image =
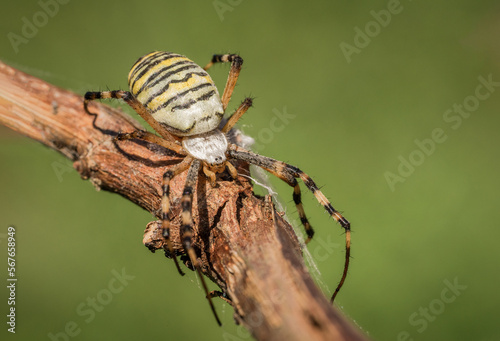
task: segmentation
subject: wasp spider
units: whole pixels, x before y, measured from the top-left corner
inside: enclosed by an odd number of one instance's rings
[[[165,252],[173,258],[178,271],[183,274],[175,255],[170,237],[170,209],[169,184],[175,176],[187,170],[188,173],[181,201],[182,213],[181,237],[183,246],[192,264],[196,268],[213,312],[219,324],[219,320],[202,274],[199,260],[192,244],[193,231],[192,206],[193,192],[201,169],[213,187],[216,183],[216,174],[227,170],[233,179],[237,179],[237,171],[228,159],[241,160],[262,168],[289,184],[293,189],[293,199],[308,237],[306,243],[313,237],[314,232],[306,217],[301,200],[301,192],[297,179],[301,179],[329,214],[346,230],[346,251],[344,271],[341,280],[331,298],[332,302],[345,280],[349,264],[350,244],[350,224],[330,203],[310,177],[298,168],[289,164],[256,154],[228,142],[226,135],[252,104],[252,98],[246,98],[229,118],[222,128],[219,128],[237,81],[244,60],[236,54],[213,55],[212,61],[202,68],[182,55],[166,52],[152,52],[140,58],[132,67],[128,76],[129,91],[113,91],[89,92],[85,94],[84,107],[87,113],[91,114],[88,110],[88,103],[93,100],[114,98],[123,100],[133,108],[160,136],[146,131],[136,131],[129,133],[121,133],[116,136],[116,140],[140,139],[165,147],[185,157],[182,161],[166,170],[163,176],[161,210],[161,228],[165,243]],[[214,83],[206,71],[215,63],[231,63],[229,75],[221,99]]]

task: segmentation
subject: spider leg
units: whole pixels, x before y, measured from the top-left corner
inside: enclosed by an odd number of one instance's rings
[[[203,287],[211,309],[218,324],[221,325],[221,323],[212,301],[212,297],[208,291],[208,287],[203,276],[200,262],[192,245],[193,229],[192,209],[193,189],[196,183],[201,164],[200,160],[194,160],[189,169],[181,201],[182,211],[181,219],[182,217],[181,234],[182,242],[185,250],[189,257],[192,264],[196,269]]]
[[[293,199],[295,204],[301,221],[308,237],[305,242],[307,244],[312,238],[314,234],[314,231],[309,222],[305,213],[301,200],[301,192],[300,187],[295,177],[288,172],[284,171],[285,168],[277,169],[276,165],[281,162],[247,151],[235,151],[236,154],[229,154],[234,158],[239,159],[243,159],[248,162],[256,165],[264,169],[284,181],[294,189],[293,194]]]
[[[306,186],[314,195],[318,201],[325,209],[345,230],[346,250],[345,263],[342,277],[332,296],[331,300],[332,304],[336,296],[345,281],[349,265],[351,236],[350,235],[350,224],[332,205],[319,189],[311,177],[296,167],[280,161],[253,153],[235,145],[230,145],[228,149],[228,155],[233,158],[245,161],[260,167],[268,171],[284,181],[294,188],[293,198],[298,210],[299,215],[308,235],[308,242],[314,233],[307,220],[301,202],[301,193],[296,178],[300,178]]]
[[[184,272],[181,269],[177,260],[170,237],[170,220],[169,216],[170,208],[170,201],[169,197],[170,191],[170,181],[177,175],[181,173],[187,169],[191,164],[193,162],[193,158],[187,156],[182,162],[169,169],[164,173],[162,186],[161,217],[162,224],[161,227],[162,231],[162,235],[166,242],[164,246],[165,253],[169,253],[173,259],[177,269],[180,274],[184,276]]]
[[[231,62],[231,67],[221,100],[222,102],[224,111],[225,111],[230,100],[242,67],[243,59],[239,55],[235,54],[217,54],[213,55],[212,59],[204,68],[204,70],[208,70],[213,64],[221,62]]]
[[[221,130],[221,132],[226,133],[230,131],[236,123],[249,108],[251,107],[252,103],[252,99],[250,98],[245,98],[245,99],[240,105],[236,111],[232,114],[224,126]]]
[[[166,140],[162,145],[169,145],[168,148],[180,154],[183,148],[178,144],[176,139],[157,121],[153,118],[147,109],[128,91],[114,90],[116,91],[87,92],[84,97],[84,110],[89,114],[93,115],[88,109],[88,102],[99,99],[122,99],[138,113],[148,124]]]
[[[216,174],[212,170],[211,171],[207,165],[203,165],[203,167],[202,168],[205,175],[209,180],[212,187],[215,187],[216,185]]]
[[[209,293],[209,295],[211,298],[218,297],[220,298],[232,306],[234,306],[232,301],[226,295],[226,294],[220,291],[214,290]]]
[[[297,167],[285,164],[294,177],[299,177],[315,196],[318,201],[322,204],[325,209],[345,230],[345,239],[346,243],[345,252],[345,262],[344,267],[343,274],[340,281],[331,298],[331,303],[333,303],[335,298],[343,285],[347,276],[350,258],[350,254],[351,234],[350,225],[349,221],[342,216],[332,205],[329,201],[319,189],[315,183],[310,176],[303,172]]]
[[[115,141],[116,140],[122,141],[132,139],[137,139],[145,141],[159,145],[171,150],[172,150],[171,146],[171,142],[167,141],[164,139],[150,132],[142,130],[137,130],[130,133],[120,133],[115,137]],[[173,151],[182,155],[186,155],[182,148],[178,151]]]
[[[226,168],[228,169],[229,173],[234,180],[237,180],[238,174],[237,169],[228,161],[226,161]]]

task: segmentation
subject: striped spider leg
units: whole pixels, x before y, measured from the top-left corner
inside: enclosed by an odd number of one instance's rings
[[[231,62],[231,67],[221,100],[223,106],[223,110],[225,111],[230,100],[233,92],[243,64],[243,59],[239,55],[235,54],[214,54],[212,59],[203,69],[206,71],[216,63],[220,63]]]
[[[306,186],[314,195],[318,201],[325,209],[345,230],[346,251],[344,268],[342,277],[331,298],[332,303],[343,284],[346,278],[349,265],[350,255],[350,224],[332,205],[319,189],[311,177],[296,167],[283,162],[248,151],[236,145],[230,144],[228,150],[228,154],[231,158],[245,161],[262,168],[284,181],[293,188],[293,200],[296,206],[299,216],[308,236],[306,244],[312,239],[314,232],[306,216],[301,200],[301,191],[298,183],[296,179],[300,178]]]

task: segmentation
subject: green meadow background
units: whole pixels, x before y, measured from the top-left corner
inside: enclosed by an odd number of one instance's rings
[[[128,70],[138,57],[153,50],[175,51],[204,66],[213,53],[238,52],[245,61],[229,110],[234,109],[246,95],[255,97],[254,106],[240,122],[241,129],[256,140],[256,151],[297,165],[313,177],[333,203],[352,222],[352,261],[349,275],[336,304],[373,340],[498,340],[500,210],[499,202],[500,10],[498,1],[266,1],[232,0],[200,1],[126,1],[3,1],[0,14],[0,59],[16,68],[83,95],[87,90],[126,89]],[[217,327],[194,272],[180,277],[172,264],[160,254],[151,254],[142,244],[143,229],[153,216],[115,194],[96,191],[88,181],[81,180],[69,161],[56,152],[0,126],[0,317],[1,340],[252,340],[247,331],[233,324],[232,308],[221,300],[215,302],[224,324]],[[342,272],[344,234],[309,193],[303,193],[304,205],[317,234],[308,247],[320,274],[314,277],[329,297]],[[7,332],[7,227],[16,227],[16,334]],[[271,179],[291,220],[298,221],[289,186]],[[209,71],[222,92],[229,66],[219,64]]]

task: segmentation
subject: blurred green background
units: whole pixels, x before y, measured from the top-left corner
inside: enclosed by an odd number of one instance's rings
[[[254,105],[239,126],[257,141],[256,151],[297,165],[313,177],[333,203],[351,221],[353,229],[352,260],[349,276],[336,304],[374,340],[498,340],[497,315],[498,305],[500,214],[498,209],[500,70],[500,7],[497,1],[359,1],[353,2],[305,1],[66,1],[65,5],[50,0],[3,2],[0,17],[0,59],[19,69],[81,94],[91,89],[127,89],[127,71],[139,56],[156,49],[182,53],[203,66],[214,53],[237,52],[246,60],[229,109],[233,109],[245,96],[255,96]],[[0,126],[0,253],[2,278],[6,278],[7,228],[11,224],[17,228],[17,334],[8,334],[5,322],[8,311],[6,281],[0,291],[1,339],[38,340],[88,340],[117,339],[250,340],[248,333],[233,323],[231,307],[218,300],[216,304],[225,325],[217,328],[194,272],[182,278],[161,254],[151,254],[142,244],[142,232],[153,216],[114,194],[95,191],[89,182],[81,180],[68,161],[56,152]],[[343,260],[343,233],[308,192],[304,194],[304,204],[317,233],[308,248],[321,274],[316,278],[329,297],[341,275]],[[292,220],[298,221],[289,187],[272,179]],[[221,92],[228,70],[226,64],[210,70]],[[128,276],[122,283],[115,280],[117,272]],[[489,86],[481,85],[480,77],[493,79]],[[22,28],[33,23],[35,29]]]

